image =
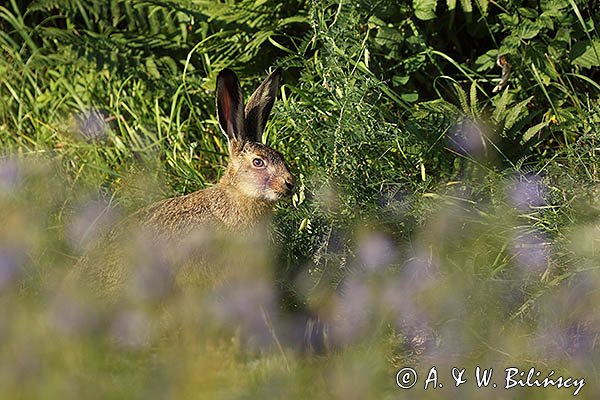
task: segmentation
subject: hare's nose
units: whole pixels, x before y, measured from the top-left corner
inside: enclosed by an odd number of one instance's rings
[[[289,192],[289,193],[293,193],[295,189],[295,179],[292,177],[290,177],[285,180],[286,187]]]

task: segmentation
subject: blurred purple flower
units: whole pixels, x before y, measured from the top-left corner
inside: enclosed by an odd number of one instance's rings
[[[283,332],[282,336],[285,342],[290,344],[301,351],[306,353],[315,354],[326,354],[330,348],[331,343],[329,341],[331,320],[322,318],[317,314],[310,311],[300,311],[294,313],[286,318],[281,325]]]
[[[447,139],[450,145],[450,147],[460,154],[471,156],[477,156],[482,155],[485,149],[484,144],[484,139],[481,127],[475,122],[469,119],[464,119],[449,130],[447,135]]]
[[[335,320],[332,325],[331,330],[331,336],[334,343],[339,344],[346,344],[364,334],[373,310],[373,300],[369,288],[365,282],[366,278],[359,274],[346,280],[342,287],[342,294],[338,301],[335,313]]]
[[[518,264],[524,271],[539,272],[544,271],[548,264],[551,254],[551,241],[544,235],[535,231],[531,232],[527,231],[517,233],[513,239],[511,245],[511,252],[515,257]]]
[[[165,252],[165,246],[155,240],[152,242],[141,239],[137,243],[134,272],[129,283],[129,294],[136,299],[143,301],[161,300],[170,293],[173,286],[174,274],[174,267],[169,261]]]
[[[375,271],[387,268],[397,258],[397,254],[394,243],[390,237],[380,232],[375,232],[369,234],[361,240],[358,246],[358,256],[360,261],[368,270]]]
[[[436,279],[434,267],[432,261],[423,255],[417,255],[407,261],[398,276],[388,282],[381,292],[381,301],[383,306],[391,312],[396,326],[403,330],[419,330],[427,326],[428,319],[415,300],[420,292],[429,288],[434,283]]]
[[[266,281],[258,279],[254,281],[229,282],[215,292],[211,306],[211,310],[217,321],[227,325],[240,328],[245,340],[258,347],[264,347],[272,344],[272,336],[270,332],[271,317],[274,313],[275,307],[275,296],[272,286]]]
[[[550,357],[556,359],[569,359],[585,365],[596,365],[600,359],[599,353],[600,339],[600,331],[597,326],[594,330],[588,321],[570,321],[569,323],[554,320],[552,323],[546,323],[541,325],[540,330],[540,334],[535,336],[533,340],[534,347],[545,357]]]
[[[399,277],[388,283],[382,292],[381,297],[382,306],[391,314],[391,319],[396,329],[402,334],[403,340],[403,350],[413,354],[421,354],[432,345],[433,336],[429,327],[428,319],[418,303],[416,303],[415,292],[407,289],[408,283]]]
[[[138,310],[128,310],[118,313],[114,318],[110,327],[110,334],[116,341],[120,345],[124,347],[135,349],[146,347],[151,343],[152,330],[151,329],[151,323],[146,314]]]
[[[51,306],[49,314],[51,323],[58,331],[64,334],[74,335],[82,333],[87,333],[95,328],[97,320],[97,316],[92,305],[85,302],[80,298],[63,293],[60,293],[54,300]]]
[[[90,110],[84,111],[79,115],[75,116],[76,130],[87,140],[93,141],[105,138],[108,131],[109,127],[106,121],[108,114],[105,110],[91,109]]]
[[[600,315],[595,311],[597,307],[600,284],[597,269],[578,273],[570,279],[559,286],[545,297],[541,307],[540,322],[538,326],[538,334],[534,336],[533,345],[547,357],[553,357],[558,359],[567,358],[586,366],[596,366],[600,360]]]
[[[9,158],[0,159],[0,195],[10,194],[14,192],[20,184],[21,180],[21,172],[20,167],[18,163],[15,159]]]
[[[399,277],[387,283],[383,289],[381,295],[381,299],[383,307],[391,312],[395,324],[397,328],[414,328],[427,324],[427,319],[420,306],[415,303],[415,291],[407,290],[409,284]]]
[[[538,175],[532,174],[525,174],[516,179],[509,185],[508,190],[509,199],[514,206],[522,211],[526,211],[533,207],[539,207],[547,204],[545,198],[547,193],[547,188],[543,183]]]
[[[116,216],[114,211],[111,207],[109,203],[102,199],[97,200],[93,200],[81,205],[67,227],[67,235],[72,246],[81,250],[85,250],[94,245],[98,239],[102,237],[109,229],[116,220]]]
[[[16,248],[10,247],[0,247],[0,291],[4,290],[8,286],[22,275],[23,271],[24,254]]]
[[[14,380],[20,385],[25,385],[33,380],[38,379],[43,370],[43,363],[39,354],[31,343],[26,342],[24,343],[12,344],[12,352],[15,356],[15,361],[10,363],[10,369]]]
[[[452,364],[464,360],[464,355],[469,354],[473,351],[472,344],[472,338],[469,332],[469,328],[464,318],[447,318],[443,324],[435,329],[435,333],[430,333],[429,341],[424,356],[433,363],[438,364],[447,365],[448,363]]]
[[[407,260],[401,272],[401,278],[405,286],[404,291],[408,293],[415,293],[426,289],[436,282],[438,269],[437,265],[430,255],[429,255],[424,252],[420,252],[413,257]]]
[[[428,254],[419,252],[413,257],[407,260],[403,268],[396,278],[387,282],[381,293],[381,304],[390,313],[395,327],[403,334],[405,350],[415,354],[421,354],[434,345],[434,338],[429,323],[429,317],[417,301],[419,293],[430,288],[437,280],[437,266]]]

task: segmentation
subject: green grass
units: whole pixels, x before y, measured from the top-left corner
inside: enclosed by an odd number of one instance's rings
[[[357,2],[243,1],[239,2],[43,0],[0,4],[0,382],[0,398],[417,398],[465,397],[560,399],[573,395],[573,389],[479,389],[474,382],[474,367],[493,368],[500,387],[505,367],[518,367],[586,379],[578,398],[596,398],[600,390],[598,363],[600,280],[598,135],[600,131],[598,19],[592,5],[582,1],[526,2],[461,1],[453,10],[450,2],[361,1]],[[266,261],[246,248],[227,249],[261,265],[263,273],[217,293],[195,292],[175,293],[155,303],[134,302],[103,316],[63,294],[62,280],[79,259],[110,227],[137,209],[158,200],[207,187],[218,180],[227,161],[227,144],[216,123],[214,93],[216,74],[225,66],[237,71],[248,94],[274,66],[284,67],[283,86],[265,135],[266,142],[283,153],[300,185],[296,197],[277,206]],[[329,327],[330,351],[324,354],[303,353],[289,336],[305,326],[295,324],[308,311]],[[394,380],[398,370],[409,365],[419,371],[420,382],[410,390],[399,389]],[[494,64],[499,53],[507,56],[512,68],[507,88],[493,95],[501,71]],[[425,376],[435,364],[444,388],[423,390]],[[467,368],[468,383],[454,389],[451,367]]]

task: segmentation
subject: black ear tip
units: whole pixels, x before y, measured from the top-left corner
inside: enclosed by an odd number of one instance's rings
[[[226,69],[221,70],[218,75],[217,77],[217,81],[225,80],[226,81],[232,81],[230,80],[236,81],[238,80],[237,75],[230,69],[228,68],[224,68]]]
[[[283,69],[282,67],[278,67],[273,71],[272,75],[277,76],[279,78],[281,77],[283,73]]]

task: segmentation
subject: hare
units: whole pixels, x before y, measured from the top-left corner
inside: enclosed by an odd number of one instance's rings
[[[170,268],[174,264],[189,264],[190,253],[209,253],[200,256],[204,261],[193,263],[202,264],[216,253],[223,254],[223,241],[215,243],[214,237],[209,240],[198,240],[203,234],[221,232],[217,237],[227,242],[244,233],[252,235],[253,229],[267,219],[275,203],[280,199],[291,196],[295,188],[295,181],[281,153],[261,143],[261,138],[276,97],[282,70],[278,68],[264,80],[250,97],[245,108],[239,80],[233,71],[225,69],[217,76],[216,93],[216,105],[219,124],[228,141],[229,163],[220,181],[214,186],[185,195],[160,201],[133,214],[124,225],[135,230],[124,232],[123,226],[111,233],[99,251],[84,256],[65,280],[86,292],[92,292],[105,299],[117,299],[131,282],[137,266],[143,265],[141,273],[150,292],[158,292],[179,279],[177,267]],[[233,262],[220,260],[221,264],[241,265],[243,260]],[[143,246],[134,243],[132,256],[131,244],[142,237]],[[195,271],[196,278],[200,272]]]
[[[230,156],[229,164],[222,178],[215,186],[186,195],[165,200],[143,210],[139,213],[141,225],[150,229],[164,239],[171,240],[183,237],[194,229],[208,224],[220,226],[235,232],[249,228],[270,212],[277,201],[292,194],[295,187],[295,180],[281,154],[275,150],[261,143],[262,134],[275,100],[282,71],[277,69],[267,77],[251,96],[245,108],[239,80],[233,71],[225,69],[218,74],[216,90],[217,111],[220,128],[227,137]]]

